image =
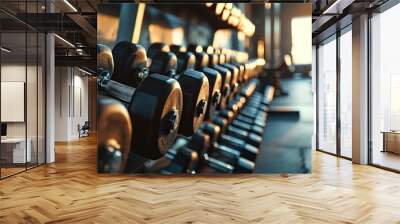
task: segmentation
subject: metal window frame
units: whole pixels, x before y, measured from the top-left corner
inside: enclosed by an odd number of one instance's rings
[[[316,107],[316,151],[322,152],[331,155],[348,160],[352,161],[352,158],[342,155],[341,144],[341,128],[340,105],[341,101],[340,94],[341,69],[340,62],[341,59],[340,54],[340,45],[341,39],[340,41],[341,36],[348,32],[352,31],[351,27],[352,23],[351,23],[341,28],[338,26],[335,28],[337,29],[335,33],[318,42],[316,46]],[[336,149],[335,153],[330,152],[319,147],[319,96],[319,55],[318,50],[321,43],[325,44],[332,41],[336,41],[336,62],[335,60],[336,66]]]
[[[368,47],[367,62],[368,70],[367,68],[368,92],[367,100],[368,102],[368,125],[367,123],[368,131],[368,153],[368,159],[367,164],[374,167],[397,173],[400,173],[400,170],[399,170],[373,163],[372,134],[372,82],[372,50],[372,25],[371,21],[373,17],[373,13],[382,13],[386,11],[400,3],[400,0],[389,0],[380,6],[366,11],[368,14],[368,26],[367,35]],[[336,144],[337,148],[336,153],[332,153],[319,148],[319,78],[319,56],[318,51],[319,45],[331,37],[330,36],[320,41],[316,44],[316,113],[316,149],[317,151],[332,155],[341,158],[351,160],[353,159],[342,155],[341,151],[340,142],[340,134],[341,130],[340,121],[340,85],[340,64],[340,49],[338,48],[340,45],[340,36],[346,33],[346,28],[352,24],[352,23],[347,26],[339,30],[341,31],[345,31],[339,34],[338,36],[336,32],[337,62],[337,78],[336,83],[337,87],[336,100],[336,120],[337,124],[336,137]]]

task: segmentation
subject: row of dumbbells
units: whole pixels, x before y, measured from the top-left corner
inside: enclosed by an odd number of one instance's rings
[[[257,80],[252,80],[242,88],[237,96],[230,102],[226,108],[220,111],[214,119],[204,122],[191,138],[179,137],[176,142],[163,159],[153,162],[148,163],[145,171],[150,173],[159,172],[165,174],[173,174],[220,173],[252,173],[255,169],[255,161],[260,151],[259,148],[262,141],[262,137],[266,123],[268,108],[273,98],[274,92],[274,88],[270,86],[266,87],[263,94],[255,91],[257,84]]]
[[[209,121],[218,120],[216,115],[228,106],[238,94],[240,88],[259,73],[265,61],[257,60],[245,63],[240,63],[228,52],[216,54],[210,46],[204,50],[199,46],[191,45],[186,49],[176,45],[170,46],[160,43],[152,44],[147,51],[139,45],[126,42],[119,42],[112,50],[103,45],[98,45],[98,84],[101,97],[99,97],[99,124],[100,128],[98,137],[99,147],[99,172],[123,172],[146,171],[149,166],[141,165],[148,159],[157,160],[163,157],[170,149],[178,134],[187,138],[194,139],[193,135],[204,125],[203,120]],[[171,157],[169,153],[164,158]]]

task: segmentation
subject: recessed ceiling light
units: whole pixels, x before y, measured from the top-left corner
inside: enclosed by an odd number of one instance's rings
[[[78,71],[79,70],[84,73],[90,76],[93,75],[91,73],[85,70],[78,67]]]
[[[10,53],[12,51],[4,47],[1,47],[1,49],[0,47],[1,51],[3,51],[7,53]]]
[[[73,48],[75,48],[75,45],[74,45],[70,42],[60,36],[56,34],[54,34],[54,36],[63,42],[67,45]]]
[[[344,9],[353,3],[356,0],[336,0],[338,1],[334,1],[328,8],[324,10],[322,14],[326,15],[329,14],[342,14]]]
[[[63,0],[65,4],[75,12],[79,12],[78,11],[68,0]]]

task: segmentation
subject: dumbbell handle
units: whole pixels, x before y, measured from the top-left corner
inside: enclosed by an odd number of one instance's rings
[[[99,85],[100,89],[107,93],[109,95],[124,102],[129,104],[136,89],[130,86],[117,82],[113,80],[103,80]]]
[[[210,157],[207,156],[206,158],[206,162],[209,167],[210,168],[216,170],[217,172],[226,173],[233,173],[234,167],[231,165],[227,163],[217,159]]]

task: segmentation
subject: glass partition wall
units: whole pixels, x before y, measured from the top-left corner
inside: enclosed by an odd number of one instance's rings
[[[369,28],[368,39],[370,40],[368,48],[369,54],[369,96],[368,114],[369,118],[369,138],[369,154],[368,164],[391,170],[400,173],[400,67],[398,62],[400,31],[395,28],[400,20],[400,5],[395,1],[388,1],[374,10],[369,18]],[[348,159],[352,159],[352,41],[352,27],[350,25],[336,33],[337,37],[328,39],[317,45],[317,102],[317,150],[334,154]],[[336,55],[340,56],[335,60]]]
[[[1,138],[0,151],[0,179],[4,178],[37,166],[41,164],[45,163],[45,88],[45,35],[17,19],[18,14],[9,13],[2,8],[0,11],[0,45],[1,49],[0,64],[0,88],[1,92],[0,103]],[[26,1],[17,2],[20,9],[26,12],[34,12],[39,9],[31,4],[26,6]]]
[[[352,157],[352,99],[352,39],[351,24],[336,34],[328,38],[320,43],[317,48],[317,58],[316,62],[317,74],[317,103],[318,107],[317,116],[317,150],[322,151],[349,159]]]
[[[318,149],[324,151],[335,154],[336,152],[336,89],[336,37],[333,36],[323,43],[319,45],[317,52],[318,56],[317,62],[318,64],[318,84],[317,88],[318,94],[318,130]]]

